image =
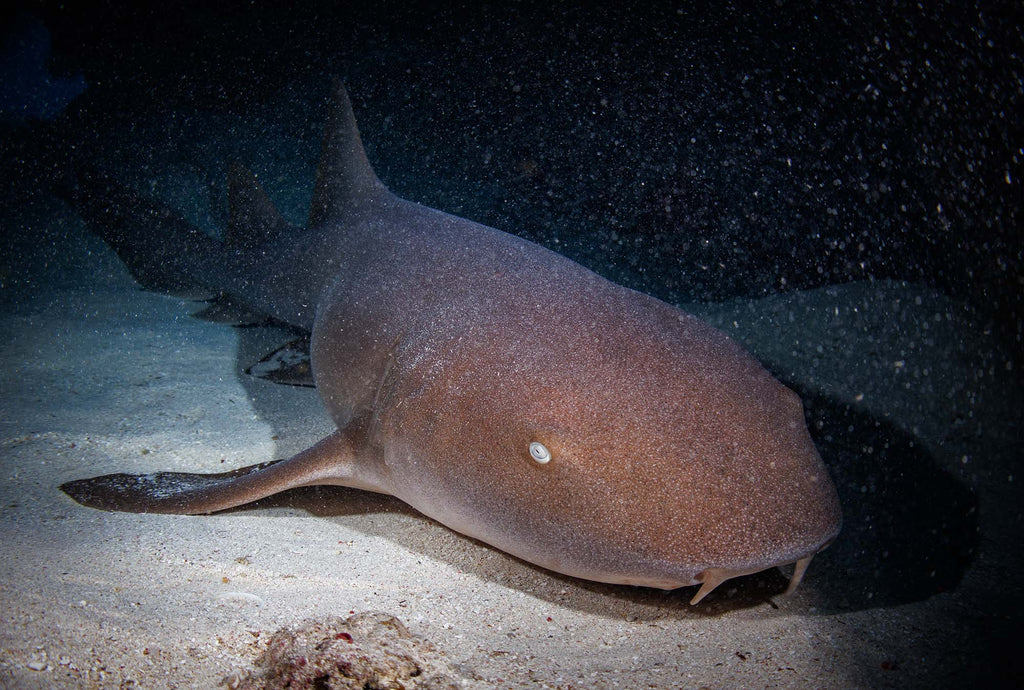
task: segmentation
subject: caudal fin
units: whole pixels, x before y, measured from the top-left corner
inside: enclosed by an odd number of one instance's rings
[[[73,183],[65,191],[71,202],[92,230],[112,248],[127,267],[135,280],[146,289],[182,297],[208,297],[218,292],[206,276],[218,275],[213,269],[223,253],[221,243],[192,225],[170,206],[140,194],[95,169],[84,168],[79,170]]]

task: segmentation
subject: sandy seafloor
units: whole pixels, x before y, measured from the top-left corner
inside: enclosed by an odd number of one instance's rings
[[[190,318],[196,304],[139,290],[110,252],[62,204],[37,204],[33,223],[64,223],[64,284],[5,307],[1,316],[0,387],[0,530],[0,687],[209,687],[252,666],[270,632],[312,618],[370,610],[393,613],[441,649],[470,685],[505,687],[939,687],[1007,680],[1018,665],[1009,636],[1018,628],[1020,494],[1013,464],[1019,441],[1010,425],[1020,408],[1006,371],[977,367],[1000,359],[964,307],[927,289],[899,283],[852,284],[699,308],[703,315],[737,337],[804,394],[819,446],[840,486],[847,522],[841,538],[814,563],[804,584],[792,598],[777,596],[785,581],[772,574],[733,581],[693,608],[690,588],[671,593],[590,583],[551,574],[453,533],[390,498],[337,488],[298,490],[227,514],[199,517],[105,513],[78,506],[57,489],[65,480],[114,471],[213,471],[289,455],[328,434],[332,427],[314,390],[265,383],[242,370],[281,337],[270,329],[235,329]]]
[[[63,20],[91,85],[59,121],[12,135],[0,189],[0,688],[208,688],[252,670],[273,631],[314,619],[366,611],[388,611],[441,650],[469,687],[632,688],[769,687],[1018,687],[1024,683],[1021,660],[1022,534],[1020,358],[1003,337],[1020,331],[985,294],[1018,299],[1020,162],[1011,125],[1019,98],[1014,22],[946,5],[869,10],[853,17],[822,3],[814,12],[777,3],[746,15],[725,3],[718,17],[682,6],[644,15],[553,12],[530,23],[511,5],[444,15],[405,13],[315,27],[300,13],[245,20],[197,4],[158,15],[82,14]],[[785,579],[774,571],[732,581],[692,608],[692,588],[671,592],[601,585],[551,574],[451,532],[387,497],[336,488],[298,490],[223,514],[199,517],[105,513],[80,507],[57,489],[65,481],[114,471],[217,471],[294,454],[333,429],[314,390],[270,384],[243,371],[287,336],[267,328],[236,329],[191,318],[201,305],[139,290],[114,255],[52,191],[62,160],[80,158],[174,207],[208,231],[223,224],[223,172],[231,158],[253,165],[288,219],[301,222],[312,185],[328,73],[346,77],[370,156],[383,180],[404,196],[546,242],[611,275],[677,302],[699,295],[776,294],[686,306],[737,338],[804,399],[812,435],[839,489],[846,523],[838,540],[816,559],[797,594],[782,598]],[[860,280],[869,275],[934,281]]]

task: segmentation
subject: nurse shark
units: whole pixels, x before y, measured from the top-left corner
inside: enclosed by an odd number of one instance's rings
[[[108,510],[206,515],[298,486],[337,485],[390,494],[450,528],[547,569],[586,580],[669,589],[699,585],[693,604],[730,578],[794,563],[788,593],[798,585],[812,557],[835,539],[842,525],[838,495],[807,431],[801,400],[726,335],[674,306],[611,282],[567,258],[513,235],[399,198],[381,184],[366,157],[347,94],[339,82],[334,83],[308,226],[293,227],[277,212],[252,174],[234,165],[229,176],[229,222],[222,242],[202,233],[168,209],[95,173],[83,175],[75,197],[90,226],[119,254],[141,286],[170,293],[218,293],[249,310],[308,332],[313,380],[338,430],[293,457],[218,474],[116,474],[68,482],[61,489],[82,505]]]

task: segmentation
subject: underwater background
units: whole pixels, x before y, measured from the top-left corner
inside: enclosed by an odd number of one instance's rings
[[[26,2],[3,12],[3,64],[0,68],[0,303],[4,365],[0,381],[4,526],[0,684],[16,687],[134,682],[150,687],[212,683],[258,652],[223,631],[268,629],[341,608],[380,608],[412,620],[412,629],[432,635],[474,682],[498,686],[626,687],[638,679],[653,687],[724,685],[941,687],[1020,684],[1022,494],[1020,484],[1024,126],[1024,41],[1019,3],[710,3],[410,2],[263,4]],[[126,517],[104,522],[55,493],[60,482],[144,448],[154,468],[203,456],[253,461],[253,450],[280,457],[326,429],[313,395],[264,389],[243,374],[272,336],[197,323],[186,304],[139,292],[63,199],[79,165],[101,169],[216,235],[227,224],[226,171],[233,160],[251,167],[288,220],[303,224],[312,192],[330,80],[344,80],[375,172],[397,195],[537,241],[614,280],[699,314],[744,344],[805,400],[810,429],[840,491],[846,521],[842,535],[813,565],[801,594],[788,603],[765,605],[778,586],[774,574],[758,576],[696,612],[679,595],[636,591],[551,576],[447,532],[384,499],[351,496],[269,505],[329,542],[339,528],[415,555],[402,576],[386,551],[361,570],[357,598],[323,593],[337,583],[266,579],[301,602],[249,611],[243,602],[172,631],[159,624],[190,595],[188,586],[165,600],[156,591],[182,579],[180,569],[152,573],[149,604],[121,600],[126,583],[141,577],[124,539],[137,532],[152,551],[195,549],[173,524]],[[484,591],[434,573],[418,599],[400,589],[421,562],[436,558],[445,569],[472,573]],[[203,551],[210,584],[237,579],[255,545],[220,555]],[[178,649],[176,636],[199,629],[189,665],[141,649]],[[229,420],[215,389],[226,380],[252,406]],[[62,611],[98,592],[102,614],[76,608],[77,634],[61,633]],[[226,524],[250,536],[274,529],[255,511]],[[232,436],[256,417],[266,423],[259,437]],[[110,582],[99,575],[110,560],[124,564]],[[316,568],[304,550],[289,568]],[[75,537],[52,537],[57,518]],[[207,436],[174,439],[198,424]],[[150,614],[132,624],[133,605]]]

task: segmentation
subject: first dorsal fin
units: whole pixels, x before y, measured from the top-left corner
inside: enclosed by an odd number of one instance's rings
[[[317,181],[309,215],[309,228],[326,221],[343,217],[353,208],[362,202],[388,192],[375,174],[366,156],[360,137],[349,98],[341,82],[335,79],[332,88],[331,101],[323,140],[322,151],[317,174]]]
[[[257,246],[276,237],[291,226],[280,214],[262,188],[255,175],[239,163],[232,163],[229,169],[228,184],[229,220],[224,239],[227,246],[235,248],[249,248]]]

